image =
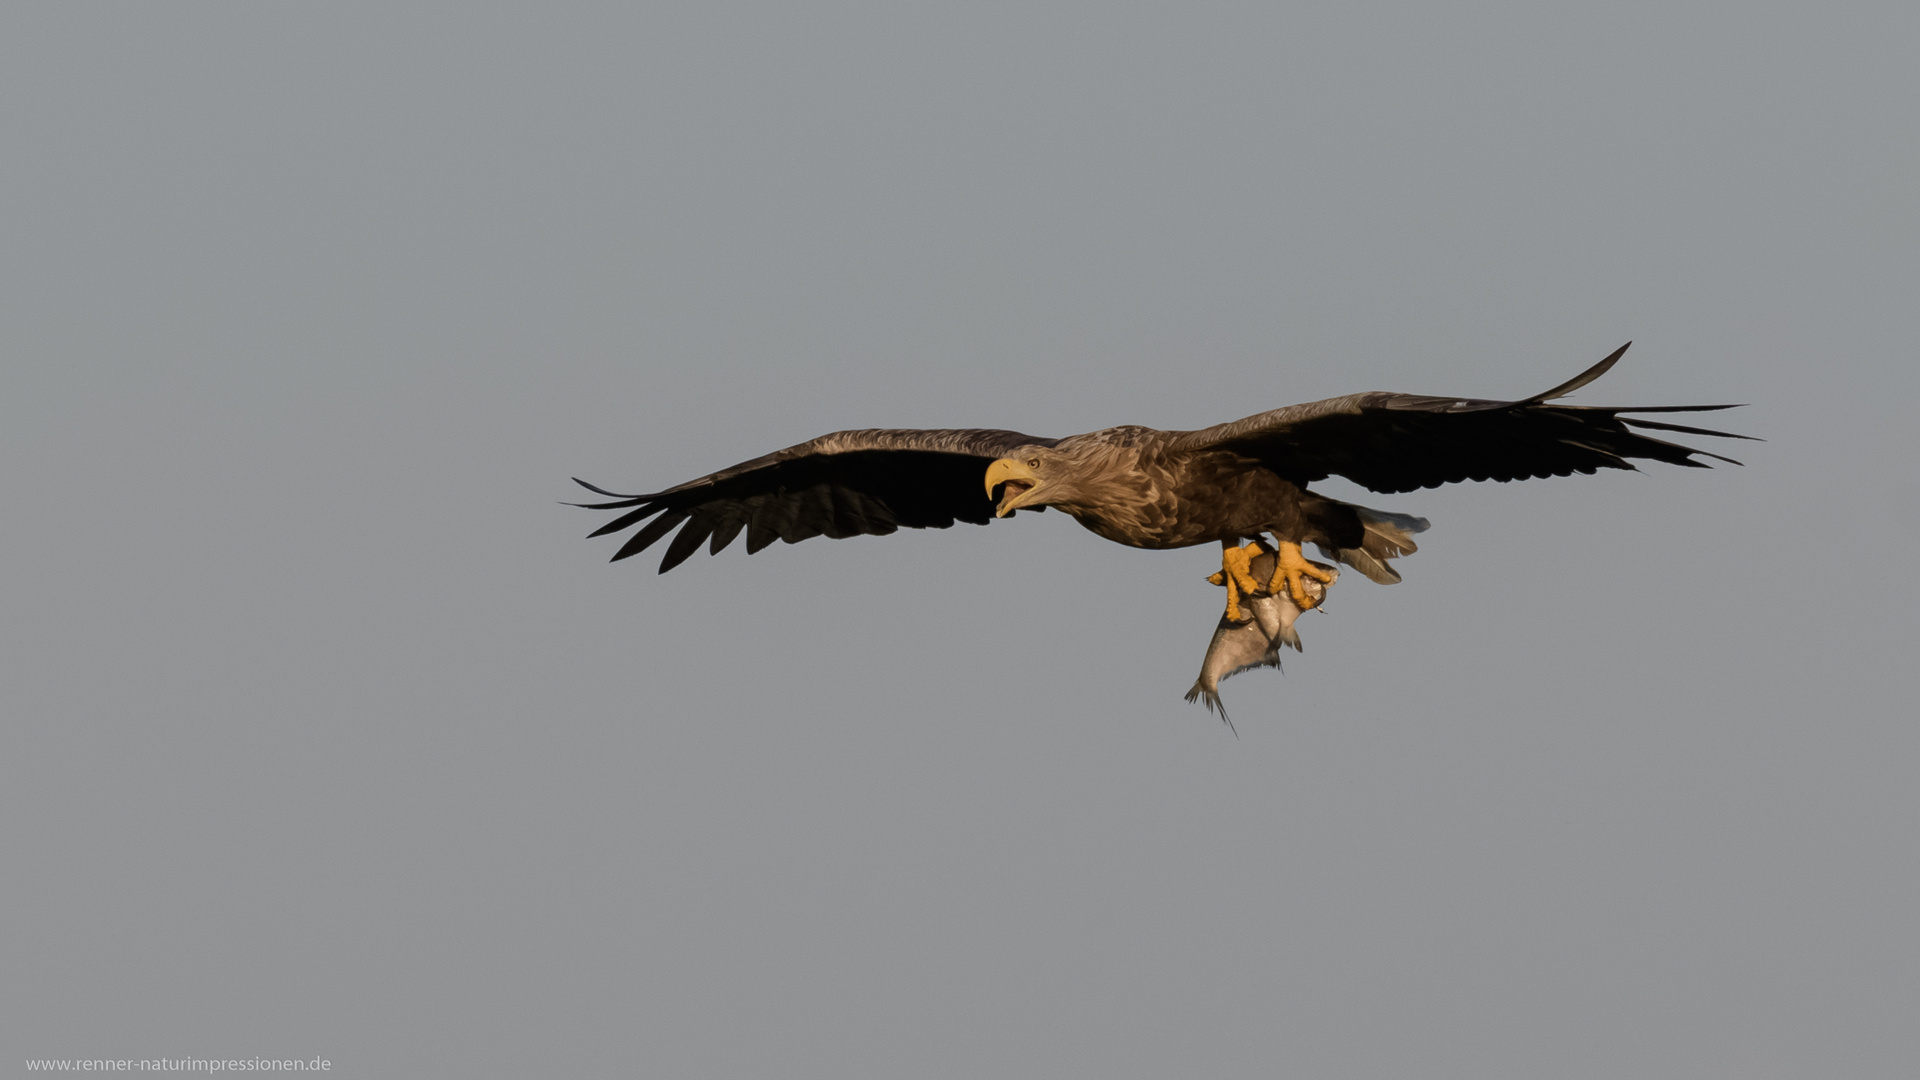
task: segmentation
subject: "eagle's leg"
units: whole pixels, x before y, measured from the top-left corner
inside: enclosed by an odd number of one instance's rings
[[[1242,618],[1239,601],[1242,593],[1249,597],[1260,591],[1259,581],[1252,575],[1251,560],[1264,549],[1258,541],[1242,547],[1228,539],[1222,543],[1222,570],[1207,578],[1211,583],[1225,586],[1228,593],[1226,616],[1228,621],[1238,623]]]
[[[1274,576],[1268,586],[1268,591],[1278,593],[1284,584],[1290,597],[1298,608],[1303,611],[1309,610],[1317,604],[1306,592],[1301,581],[1302,577],[1310,577],[1323,584],[1330,584],[1334,579],[1334,575],[1317,567],[1305,558],[1299,544],[1279,541]]]

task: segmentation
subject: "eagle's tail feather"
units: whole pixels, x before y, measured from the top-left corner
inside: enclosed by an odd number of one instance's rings
[[[1352,505],[1364,528],[1363,542],[1359,548],[1331,550],[1322,545],[1320,549],[1325,556],[1352,567],[1376,583],[1393,584],[1403,579],[1387,560],[1416,552],[1417,546],[1411,537],[1430,528],[1430,523],[1424,518]]]

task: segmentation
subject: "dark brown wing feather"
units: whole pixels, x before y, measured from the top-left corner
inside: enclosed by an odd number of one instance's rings
[[[1748,436],[1621,416],[1625,413],[1713,411],[1737,406],[1579,407],[1547,404],[1604,375],[1627,349],[1625,345],[1600,363],[1552,390],[1520,401],[1495,401],[1373,392],[1283,408],[1203,430],[1179,433],[1172,444],[1177,450],[1228,449],[1253,457],[1294,483],[1306,484],[1339,474],[1377,492],[1405,492],[1469,479],[1503,481],[1594,472],[1601,468],[1634,469],[1629,459],[1648,459],[1692,467],[1707,467],[1695,454],[1737,464],[1734,459],[1640,434],[1633,427],[1732,438]]]
[[[602,536],[646,522],[613,556],[614,562],[637,554],[679,527],[659,566],[662,574],[686,559],[704,543],[716,554],[744,531],[749,554],[778,540],[793,543],[816,536],[886,535],[900,528],[946,528],[959,521],[984,525],[994,519],[994,505],[982,486],[985,470],[993,460],[1021,446],[1053,446],[1058,440],[990,429],[908,430],[876,429],[833,433],[649,495],[621,495],[575,479],[578,483],[615,501],[580,505],[592,509],[626,511],[589,535]]]

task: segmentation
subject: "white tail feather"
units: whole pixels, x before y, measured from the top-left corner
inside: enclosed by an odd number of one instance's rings
[[[1320,545],[1316,545],[1325,556],[1352,567],[1376,583],[1391,584],[1402,580],[1400,575],[1386,560],[1417,552],[1417,546],[1411,537],[1431,527],[1427,519],[1353,505],[1363,525],[1366,534],[1361,548],[1332,550]]]

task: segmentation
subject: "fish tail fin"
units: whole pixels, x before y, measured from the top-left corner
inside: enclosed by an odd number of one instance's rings
[[[1215,687],[1207,686],[1205,677],[1195,683],[1185,696],[1185,700],[1190,703],[1198,701],[1206,706],[1210,713],[1218,715],[1221,719],[1237,737],[1237,730],[1234,726]]]
[[[1216,688],[1207,686],[1204,678],[1196,681],[1185,696],[1184,700],[1190,703],[1199,702],[1205,705],[1210,712],[1224,713],[1224,708]]]

